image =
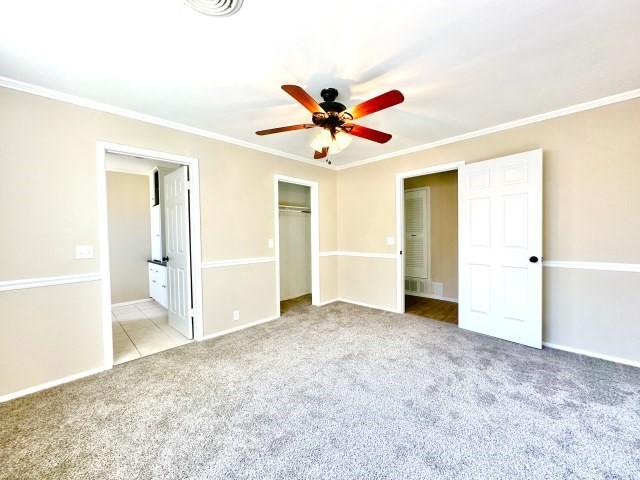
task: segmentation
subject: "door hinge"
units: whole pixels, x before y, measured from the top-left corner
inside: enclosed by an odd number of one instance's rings
[[[186,181],[185,184],[187,190],[190,190],[191,188],[191,186],[190,181]]]

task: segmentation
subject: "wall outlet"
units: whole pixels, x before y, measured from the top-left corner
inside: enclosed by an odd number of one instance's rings
[[[272,239],[268,239],[268,248],[273,249],[274,247],[274,240]]]
[[[238,310],[234,310],[233,313],[233,321],[238,321],[240,318],[240,312]]]
[[[89,245],[77,245],[75,248],[75,258],[78,259],[88,259],[93,258],[94,255],[93,246]]]
[[[393,236],[390,236],[386,237],[386,244],[389,245],[394,245],[395,243],[395,238]]]

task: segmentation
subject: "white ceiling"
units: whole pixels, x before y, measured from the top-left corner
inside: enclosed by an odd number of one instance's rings
[[[279,88],[284,83],[300,84],[318,99],[322,87],[337,87],[342,102],[349,106],[396,87],[407,97],[404,104],[362,119],[359,123],[394,134],[390,142],[382,146],[356,137],[349,148],[332,159],[338,165],[404,149],[626,91],[640,88],[640,1],[476,0],[408,0],[394,3],[387,0],[246,0],[240,12],[230,17],[215,18],[197,14],[180,0],[62,0],[0,1],[0,75],[93,100],[166,119],[304,157],[313,156],[309,143],[314,131],[298,131],[257,138],[255,130],[309,121],[309,114]]]

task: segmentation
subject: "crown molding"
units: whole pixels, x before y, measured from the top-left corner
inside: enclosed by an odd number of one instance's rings
[[[77,96],[28,83],[6,77],[0,75],[0,87],[28,93],[103,112],[160,126],[246,148],[305,163],[314,166],[334,170],[334,166],[309,159],[299,155],[289,153],[231,137],[207,130],[198,128],[146,114]]]
[[[338,171],[439,147],[536,123],[593,109],[633,99],[640,98],[640,88],[605,97],[544,113],[450,137],[404,149],[352,162],[342,165],[329,165],[306,158],[302,156],[285,152],[195,127],[84,98],[9,78],[0,75],[0,87],[12,89],[124,117],[239,146],[331,170]]]
[[[335,170],[342,170],[356,167],[392,158],[435,148],[442,146],[459,142],[532,124],[597,108],[629,100],[635,99],[640,97],[640,88],[613,95],[540,114],[478,130],[397,151],[372,157],[342,165],[335,166]]]

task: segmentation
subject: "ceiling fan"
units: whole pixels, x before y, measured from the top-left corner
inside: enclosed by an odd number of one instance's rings
[[[348,109],[342,104],[335,101],[338,96],[338,91],[334,88],[326,88],[321,91],[321,96],[324,101],[318,104],[303,88],[295,85],[282,85],[282,89],[290,95],[312,113],[311,123],[301,124],[257,131],[256,135],[266,135],[288,131],[308,129],[319,127],[323,129],[310,145],[315,149],[314,159],[327,158],[327,162],[331,163],[328,159],[328,155],[337,153],[347,147],[351,141],[351,136],[355,136],[379,143],[386,143],[392,138],[390,134],[351,123],[351,121],[404,102],[404,97],[400,91],[392,90],[357,105]]]

